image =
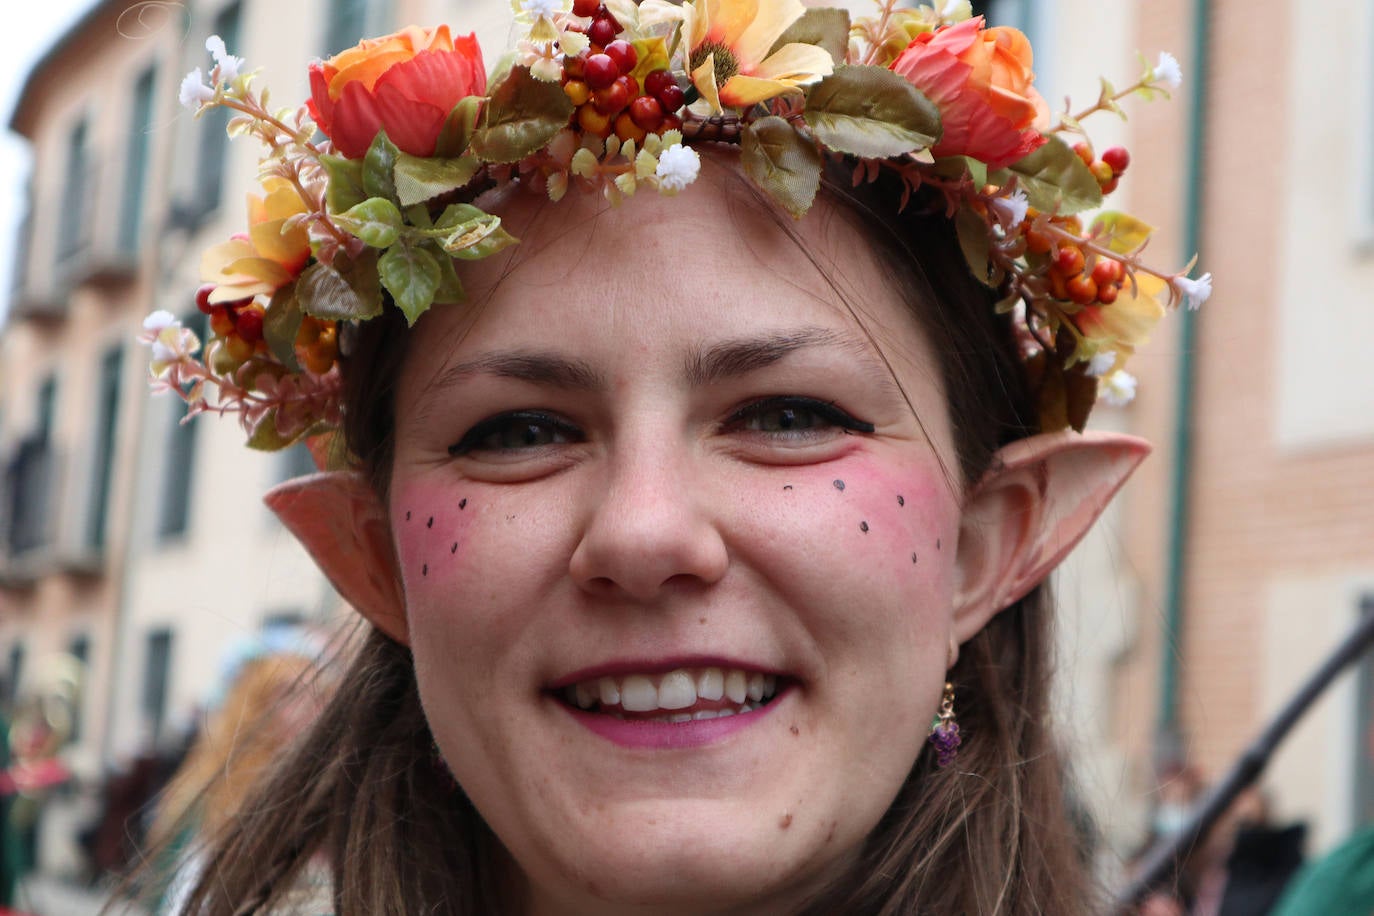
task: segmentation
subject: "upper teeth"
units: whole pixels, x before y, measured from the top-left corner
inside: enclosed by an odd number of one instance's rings
[[[712,667],[701,669],[677,669],[661,675],[634,674],[620,677],[606,677],[577,683],[563,691],[567,700],[584,709],[590,709],[599,702],[602,706],[619,706],[628,712],[648,712],[660,709],[671,710],[687,709],[697,704],[699,700],[716,701],[727,699],[734,704],[757,703],[773,696],[777,689],[777,678],[773,675],[741,670]]]

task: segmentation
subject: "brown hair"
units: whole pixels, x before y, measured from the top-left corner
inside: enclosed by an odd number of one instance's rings
[[[312,854],[324,854],[332,867],[334,908],[338,914],[471,913],[509,912],[515,906],[498,865],[499,842],[439,762],[423,715],[409,651],[375,630],[368,636],[313,731],[261,789],[259,805],[249,807],[206,851],[206,868],[185,912],[234,915],[268,908],[282,899]],[[851,870],[802,909],[808,914],[1079,914],[1091,911],[1082,837],[1069,820],[1061,764],[1049,725],[1048,705],[1052,642],[1049,593],[1043,585],[1001,613],[967,644],[951,673],[964,742],[955,765],[940,770],[924,752]],[[956,445],[959,480],[975,481],[987,470],[997,447],[1037,431],[1035,413],[1008,321],[993,310],[994,296],[971,278],[942,208],[922,209],[919,198],[903,213],[890,212],[901,191],[886,174],[876,184],[852,190],[835,175],[827,192],[861,221],[937,347]],[[405,350],[404,320],[396,308],[356,331],[346,365],[346,443],[380,494],[387,492],[392,454],[394,385]]]
[[[312,673],[316,662],[302,655],[281,653],[256,657],[244,663],[217,710],[160,797],[149,835],[151,843],[160,844],[174,840],[176,832],[190,821],[209,834],[218,833],[234,818],[253,784],[267,771],[290,736],[283,705],[289,696],[314,687],[313,677],[309,686],[302,682]]]

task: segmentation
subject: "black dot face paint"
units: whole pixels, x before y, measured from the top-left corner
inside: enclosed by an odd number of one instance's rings
[[[937,537],[937,542],[936,547],[937,545],[937,550],[941,550],[941,540]]]
[[[844,491],[845,487],[844,481],[840,479],[837,479],[832,482],[835,488],[840,491]]]
[[[461,510],[465,509],[467,502],[467,498],[460,499],[459,508]]]
[[[918,562],[918,556],[914,551],[911,555],[911,560],[914,565]]]
[[[454,542],[451,547],[451,554],[456,554],[458,547],[458,543]]]
[[[412,516],[411,510],[410,512],[409,509],[406,513],[405,518],[406,521],[410,521]]]
[[[896,498],[897,500],[897,504],[901,507],[905,505],[904,497],[899,493]]]
[[[432,529],[434,521],[434,517],[430,516],[428,519],[426,527]]]
[[[864,533],[868,533],[869,529],[869,524],[865,521],[861,521],[860,526],[860,530]]]
[[[784,485],[783,488],[784,491],[790,491],[794,488],[793,487],[792,485]]]
[[[422,567],[422,574],[423,576],[427,576],[428,567],[426,563]]]

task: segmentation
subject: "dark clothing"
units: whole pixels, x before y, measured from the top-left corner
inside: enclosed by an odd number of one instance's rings
[[[1296,824],[1281,828],[1257,827],[1241,828],[1236,837],[1235,845],[1227,863],[1228,877],[1218,916],[1263,916],[1270,913],[1290,880],[1302,865],[1306,824]]]

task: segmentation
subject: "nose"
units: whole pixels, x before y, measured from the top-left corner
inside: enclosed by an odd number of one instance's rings
[[[589,493],[585,528],[570,560],[570,574],[582,589],[597,596],[650,602],[673,590],[716,583],[724,575],[729,562],[726,546],[709,503],[708,487],[697,485],[689,455],[660,448],[608,459],[605,488]]]

